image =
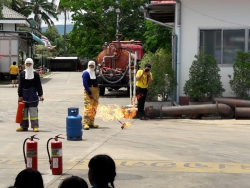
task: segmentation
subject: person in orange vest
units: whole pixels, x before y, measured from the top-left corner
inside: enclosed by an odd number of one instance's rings
[[[14,87],[12,88],[17,87],[17,78],[19,71],[18,65],[17,67],[15,60],[12,65],[10,67],[9,72],[11,77],[12,83],[12,87]]]

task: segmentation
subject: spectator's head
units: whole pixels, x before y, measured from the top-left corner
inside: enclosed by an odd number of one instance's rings
[[[13,65],[16,65],[16,62],[14,60]]]
[[[116,174],[116,168],[114,160],[109,156],[107,155],[96,155],[90,160],[88,165],[89,169],[88,176],[90,183],[92,186],[97,185],[98,188],[105,188],[108,186],[109,182],[113,188],[114,188],[114,182]]]
[[[20,188],[44,188],[43,179],[41,173],[39,171],[31,169],[24,169],[17,175],[14,186]]]
[[[73,176],[69,177],[63,180],[58,188],[88,188],[88,186],[85,180],[77,176]]]

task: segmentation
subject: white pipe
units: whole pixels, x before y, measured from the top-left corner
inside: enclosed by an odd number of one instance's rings
[[[131,52],[129,52],[129,85],[130,99],[130,104],[132,104],[132,82],[131,67]]]
[[[134,86],[133,91],[133,107],[135,107],[135,103],[136,93],[136,78],[137,68],[136,70],[137,64],[137,51],[135,51],[134,62],[134,73],[133,86]]]
[[[177,84],[176,97],[176,101],[179,105],[180,88],[180,73],[181,59],[180,61],[181,57],[181,45],[180,47],[181,43],[181,2],[179,2],[181,1],[177,2],[177,29],[176,34],[178,38],[176,39],[178,40],[177,43],[177,82],[178,86]]]

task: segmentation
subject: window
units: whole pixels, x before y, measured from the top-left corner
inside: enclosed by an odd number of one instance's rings
[[[221,30],[200,30],[200,48],[204,48],[207,55],[208,54],[214,56],[218,64],[233,64],[236,56],[237,51],[245,51],[245,46],[249,46],[249,45],[245,43],[250,43],[249,36],[247,40],[245,38],[245,31],[244,29],[232,30],[225,30],[219,29]]]
[[[4,30],[3,29],[3,24],[0,24],[0,31]]]

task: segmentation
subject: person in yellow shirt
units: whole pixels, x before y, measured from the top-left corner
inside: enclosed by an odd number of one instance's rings
[[[138,111],[137,109],[137,114],[136,116],[142,120],[147,120],[147,118],[145,116],[144,110],[146,98],[147,97],[148,87],[151,82],[152,84],[153,79],[152,74],[150,71],[151,69],[151,65],[146,63],[143,70],[138,70],[136,74],[136,97],[138,102],[137,105]]]
[[[15,60],[12,65],[11,65],[9,70],[12,82],[12,87],[17,87],[17,78],[19,71],[18,65],[17,67]]]

